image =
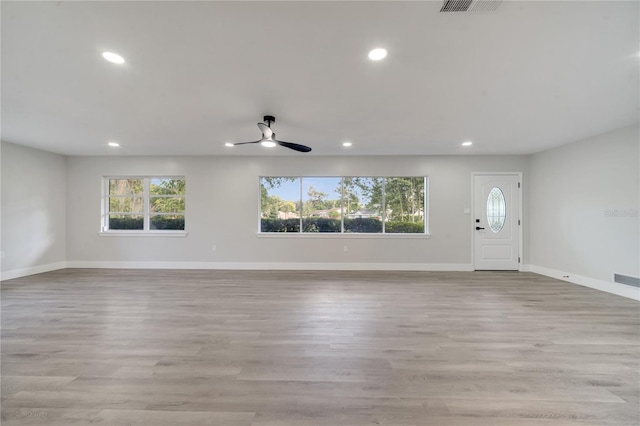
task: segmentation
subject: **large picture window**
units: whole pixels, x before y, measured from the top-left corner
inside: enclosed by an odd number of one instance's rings
[[[104,185],[102,231],[185,231],[185,179],[181,177],[104,177]]]
[[[261,202],[260,207],[260,232],[267,233],[342,233],[383,234],[427,234],[426,202],[427,198],[427,178],[423,176],[417,177],[260,177]]]

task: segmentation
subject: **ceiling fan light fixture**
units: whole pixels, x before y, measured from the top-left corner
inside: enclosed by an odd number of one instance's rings
[[[103,52],[102,55],[104,59],[110,62],[117,64],[123,64],[125,61],[123,57],[115,53],[111,52]]]
[[[277,144],[273,141],[267,140],[263,140],[265,141],[261,141],[261,145],[265,147],[270,148],[275,147]]]
[[[467,147],[472,145],[474,143],[471,141],[466,141],[462,143],[462,146]]]
[[[387,50],[383,48],[374,48],[376,49],[371,50],[368,55],[369,59],[373,60],[374,61],[378,61],[384,59],[387,55]]]
[[[342,143],[342,146],[345,147],[350,147],[352,146],[352,142],[346,141]]]
[[[225,144],[226,147],[233,147],[234,145],[233,143],[227,142]]]

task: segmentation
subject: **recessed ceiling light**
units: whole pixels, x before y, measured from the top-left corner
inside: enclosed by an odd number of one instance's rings
[[[108,146],[113,147],[119,147],[120,145],[119,143],[115,142],[108,142]]]
[[[462,146],[470,146],[474,143],[471,141],[466,141],[462,143]]]
[[[261,142],[261,145],[265,147],[271,148],[276,146],[276,143],[272,141],[266,140]]]
[[[232,143],[228,142],[224,144],[226,145],[224,146],[228,147],[232,147],[235,145]]]
[[[347,142],[343,142],[342,146],[345,147],[350,147],[352,146],[352,142],[346,141]]]
[[[368,55],[369,59],[376,61],[383,59],[387,56],[387,52],[386,49],[382,48],[376,48],[372,50],[371,50]]]
[[[123,57],[115,53],[111,52],[103,52],[102,54],[103,58],[110,62],[117,64],[123,64],[125,61]]]

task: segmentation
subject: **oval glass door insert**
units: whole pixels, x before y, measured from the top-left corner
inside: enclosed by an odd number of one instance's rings
[[[506,203],[504,195],[500,188],[494,187],[489,193],[487,203],[487,218],[489,226],[494,233],[497,233],[501,231],[504,225],[506,217]]]

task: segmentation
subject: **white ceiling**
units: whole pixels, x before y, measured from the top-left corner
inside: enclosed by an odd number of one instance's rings
[[[614,1],[504,2],[495,13],[439,13],[442,2],[1,2],[2,64],[2,140],[69,155],[319,155],[528,154],[639,122],[639,2]],[[300,154],[281,147],[270,149],[255,145],[226,148],[224,142],[257,140],[261,134],[255,124],[266,114],[276,115],[275,131],[281,140],[311,145],[313,153]],[[366,57],[369,50],[380,45],[390,51],[385,61],[373,62]],[[100,56],[103,51],[117,52],[128,60],[124,65],[109,64]],[[474,140],[472,148],[460,148],[461,141]],[[123,146],[116,149],[105,146],[112,139]],[[354,146],[346,150],[340,143],[351,140]]]

